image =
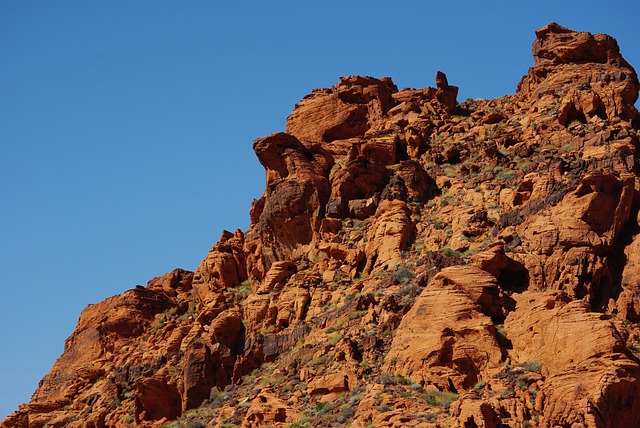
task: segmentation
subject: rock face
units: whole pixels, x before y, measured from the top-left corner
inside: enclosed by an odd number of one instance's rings
[[[424,385],[433,385],[441,390],[454,389],[458,391],[469,389],[483,379],[490,378],[490,370],[499,366],[503,360],[503,354],[496,337],[495,327],[490,317],[501,313],[498,281],[490,274],[472,266],[457,266],[443,269],[422,292],[411,309],[404,317],[399,326],[390,350],[385,359],[383,370],[400,374]]]
[[[458,89],[439,71],[433,88],[399,90],[389,78],[345,76],[334,87],[314,91],[297,105],[287,121],[286,130],[256,140],[253,147],[266,173],[266,191],[251,206],[249,231],[224,232],[194,272],[177,269],[84,310],[58,361],[42,380],[31,401],[0,422],[0,427],[318,426],[587,427],[640,427],[640,249],[638,148],[640,116],[634,106],[640,86],[635,70],[624,60],[613,37],[573,31],[553,23],[537,31],[533,47],[534,65],[520,81],[516,93],[494,100],[456,101]]]
[[[634,70],[621,56],[616,40],[607,35],[574,32],[555,23],[552,23],[536,31],[536,39],[533,45],[534,65],[518,87],[518,91],[532,100],[536,100],[533,104],[534,109],[540,109],[559,102],[557,118],[561,124],[567,125],[573,120],[588,120],[596,116],[602,118],[617,117],[629,121],[636,119],[637,112],[633,105],[638,96],[638,77]]]
[[[329,89],[323,89],[312,92],[299,103],[287,120],[287,132],[305,142],[321,142],[330,143],[337,140],[343,140],[358,137],[363,137],[367,132],[384,129],[386,113],[395,105],[392,95],[397,92],[397,88],[389,78],[378,79],[360,76],[342,77],[340,83]]]

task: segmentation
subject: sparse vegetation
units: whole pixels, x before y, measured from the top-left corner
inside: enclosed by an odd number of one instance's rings
[[[410,281],[415,277],[415,274],[411,271],[407,269],[401,269],[391,274],[392,278],[401,284],[406,284]]]
[[[233,427],[274,421],[274,425],[291,428],[413,423],[428,426],[451,426],[458,393],[490,403],[508,427],[537,426],[542,395],[557,381],[539,361],[518,362],[518,355],[538,355],[516,349],[540,333],[545,344],[556,341],[555,330],[527,330],[528,314],[549,310],[549,318],[565,321],[562,306],[581,299],[571,313],[580,322],[555,328],[582,328],[591,319],[611,327],[612,343],[604,357],[579,355],[577,377],[599,371],[613,353],[632,366],[640,355],[640,334],[633,292],[637,280],[623,266],[633,255],[638,206],[633,194],[638,131],[634,121],[608,116],[582,118],[581,105],[571,105],[583,76],[572,76],[570,88],[555,92],[551,78],[529,103],[527,89],[496,100],[473,99],[445,108],[441,89],[390,91],[369,78],[347,79],[299,104],[301,110],[327,97],[341,124],[322,134],[275,134],[256,145],[262,163],[266,165],[268,188],[252,208],[250,229],[245,235],[225,233],[195,273],[175,271],[112,302],[108,314],[83,314],[96,328],[73,336],[67,349],[74,353],[75,340],[85,340],[103,355],[95,366],[73,367],[75,379],[56,425],[106,408],[109,423],[147,425],[149,392],[158,387],[177,404],[172,414],[180,413],[185,396],[203,404],[165,425],[170,428]],[[588,381],[567,385],[566,403],[589,396]],[[570,350],[553,343],[559,362],[571,360]],[[626,337],[626,355],[619,355],[619,337]],[[324,114],[309,122],[314,128],[324,125]],[[617,381],[615,371],[606,371],[612,382]],[[349,107],[351,117],[335,111]],[[540,414],[541,423],[557,423]],[[600,80],[586,91],[599,91]],[[384,109],[369,97],[380,97]]]
[[[458,399],[458,394],[447,392],[430,390],[425,392],[426,400],[429,405],[443,407],[449,406],[452,402]]]
[[[461,253],[458,251],[453,250],[448,246],[446,246],[442,248],[441,253],[442,251],[443,256],[448,257],[458,257],[456,258],[462,257],[462,253]]]
[[[487,382],[485,381],[481,381],[475,384],[473,388],[477,390],[480,390],[484,388],[487,384]]]
[[[332,346],[334,346],[342,339],[343,335],[344,334],[338,333],[337,333],[330,338],[330,341],[329,341]]]
[[[522,364],[522,366],[525,371],[531,372],[540,373],[541,368],[541,364],[539,362],[535,361],[528,361]]]

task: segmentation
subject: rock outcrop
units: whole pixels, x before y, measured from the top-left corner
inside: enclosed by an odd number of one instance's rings
[[[590,120],[597,116],[602,119],[617,117],[627,121],[633,121],[637,116],[637,111],[633,105],[638,97],[638,78],[636,72],[622,57],[615,39],[607,35],[572,31],[555,23],[552,23],[536,31],[536,39],[533,45],[534,65],[518,86],[518,92],[527,97],[532,103],[532,109],[539,111],[559,102],[557,119],[560,124],[569,125],[572,120],[582,121]]]
[[[461,391],[472,387],[483,379],[491,377],[490,370],[499,366],[503,360],[503,353],[496,337],[496,329],[490,316],[501,316],[499,282],[490,274],[472,266],[457,266],[447,268],[438,273],[416,300],[412,308],[403,318],[396,332],[391,348],[386,356],[383,371],[400,374],[424,385],[433,385],[440,390]]]
[[[178,269],[84,310],[58,361],[43,379],[31,400],[1,422],[0,427],[88,427],[321,426],[588,427],[607,428],[640,426],[640,239],[640,172],[637,155],[640,116],[634,106],[640,86],[635,70],[624,60],[613,37],[573,31],[553,23],[537,31],[533,46],[534,66],[523,76],[515,94],[492,100],[456,101],[458,89],[439,71],[433,88],[399,90],[390,78],[344,77],[333,87],[314,91],[295,106],[284,131],[256,139],[253,148],[266,173],[266,191],[251,207],[248,231],[224,232],[194,272]]]

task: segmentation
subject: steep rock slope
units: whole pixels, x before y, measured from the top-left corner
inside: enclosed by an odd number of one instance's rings
[[[253,147],[266,172],[266,191],[252,206],[249,231],[224,232],[194,273],[178,269],[84,310],[58,361],[43,379],[31,400],[1,422],[2,427],[318,426],[593,427],[640,426],[640,298],[637,259],[640,249],[637,237],[640,182],[637,158],[640,117],[634,106],[640,87],[636,73],[620,54],[616,41],[608,36],[573,31],[553,23],[535,32],[534,63],[514,94],[493,100],[456,101],[457,89],[438,71],[435,88],[399,90],[389,78],[345,77],[334,87],[314,91],[294,107],[285,131],[257,139]]]

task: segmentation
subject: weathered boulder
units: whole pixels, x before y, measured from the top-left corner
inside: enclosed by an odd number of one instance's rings
[[[389,175],[384,163],[378,157],[362,155],[363,146],[353,145],[342,164],[336,164],[331,171],[329,178],[331,183],[331,195],[326,208],[327,217],[345,218],[350,201],[366,199],[371,206],[375,207],[380,193],[389,179]]]
[[[640,368],[637,363],[620,354],[610,354],[599,357],[595,357],[572,366],[548,378],[537,393],[535,407],[541,416],[539,422],[543,426],[575,426],[612,428],[640,426]]]
[[[596,116],[604,119],[608,118],[619,117],[630,122],[635,119],[638,113],[634,105],[638,97],[639,82],[636,72],[621,56],[617,42],[608,35],[572,31],[555,23],[552,23],[536,31],[536,39],[533,45],[534,65],[518,86],[518,93],[528,98],[536,110],[544,109],[545,105],[556,104],[559,112],[557,119],[561,125],[569,125],[573,120],[586,121]]]
[[[493,289],[498,287],[494,276],[474,267],[453,267],[442,270],[422,292],[411,309],[403,318],[398,328],[390,350],[385,359],[383,369],[388,372],[401,374],[423,384],[432,384],[442,390],[449,390],[452,386],[459,390],[467,389],[490,375],[491,370],[499,366],[503,358],[503,353],[496,339],[495,325],[482,309],[494,312],[495,302]]]
[[[244,241],[244,235],[241,231],[237,230],[234,234],[227,231],[223,232],[218,243],[211,248],[207,256],[200,264],[193,275],[193,287],[196,295],[202,304],[207,306],[216,300],[219,290],[228,287],[232,287],[237,285],[247,278],[246,257],[243,249]]]
[[[536,361],[540,363],[543,374],[550,375],[558,373],[572,366],[580,364],[591,358],[599,357],[613,353],[624,353],[626,338],[606,316],[599,313],[591,312],[588,302],[581,300],[573,300],[564,292],[553,291],[544,293],[536,292],[525,292],[515,297],[517,302],[515,310],[508,315],[504,324],[513,348],[509,353],[516,362]],[[580,346],[575,346],[578,339]]]
[[[368,233],[368,241],[365,250],[367,262],[365,269],[366,273],[374,270],[390,268],[401,261],[402,257],[401,253],[405,248],[409,240],[413,227],[410,215],[411,214],[405,202],[398,200],[384,200],[379,205]]]
[[[451,406],[451,412],[455,422],[453,426],[457,428],[477,427],[480,428],[497,428],[502,425],[499,413],[488,400],[483,400],[476,391],[472,391],[464,394]]]
[[[321,142],[329,143],[335,141],[364,135],[367,131],[380,127],[387,112],[395,104],[391,94],[398,91],[390,78],[376,79],[371,77],[355,76],[342,77],[340,83],[333,87],[325,90],[316,90],[302,100],[287,119],[287,133],[295,136],[302,141]]]
[[[54,401],[64,399],[71,391],[70,387],[83,377],[77,375],[79,369],[86,366],[90,366],[104,358],[112,356],[112,352],[128,339],[142,334],[157,314],[171,307],[171,300],[162,292],[149,290],[141,287],[127,291],[121,295],[109,298],[97,304],[90,305],[82,312],[75,331],[65,342],[65,350],[56,362],[48,375],[44,377],[34,395],[32,401]]]
[[[161,420],[164,418],[171,420],[177,418],[182,412],[182,402],[180,394],[175,385],[168,383],[163,377],[152,377],[143,379],[136,384],[135,412],[137,420]]]
[[[313,241],[315,235],[319,230],[330,191],[328,172],[333,163],[333,158],[318,145],[311,145],[308,149],[294,136],[283,133],[277,133],[266,137],[257,139],[254,144],[254,149],[267,174],[267,187],[262,197],[253,204],[251,212],[251,229],[246,235],[248,254],[247,267],[251,278],[259,282],[273,262],[289,259],[304,252],[302,248]]]
[[[268,390],[263,390],[252,400],[248,409],[247,414],[241,426],[244,428],[256,428],[276,424],[291,423],[297,420],[302,415],[285,402]]]

